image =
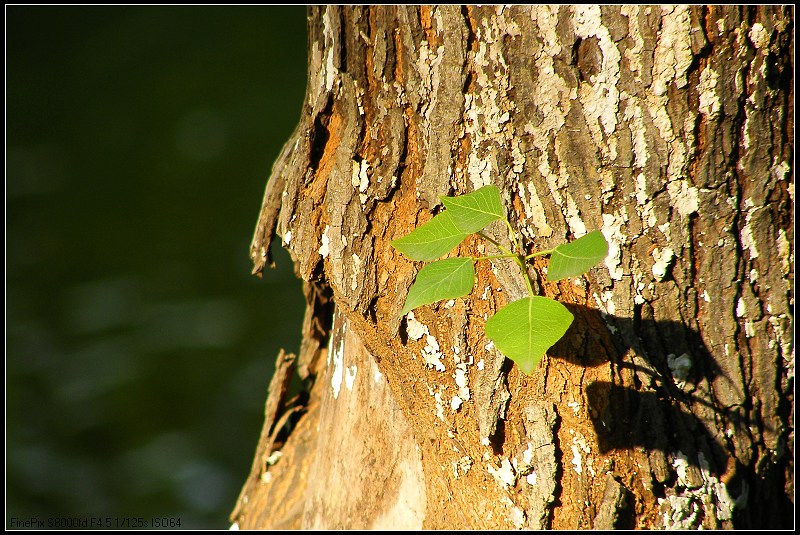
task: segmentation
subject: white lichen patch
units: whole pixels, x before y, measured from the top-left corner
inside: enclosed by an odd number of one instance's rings
[[[643,224],[652,229],[657,223],[657,219],[652,201],[647,201],[640,211],[640,216]]]
[[[596,75],[586,83],[580,84],[578,94],[592,137],[606,159],[612,161],[616,159],[615,138],[608,136],[616,131],[619,91],[617,87],[620,75],[620,53],[607,28],[601,20],[600,5],[581,5],[574,7],[573,23],[575,33],[583,39],[596,38],[602,55],[602,64]],[[603,132],[599,132],[602,125]]]
[[[673,378],[680,383],[685,382],[688,378],[692,368],[692,362],[691,357],[688,353],[684,353],[677,357],[671,353],[667,355],[667,362],[672,374]]]
[[[329,248],[330,241],[327,234],[329,227],[327,224],[321,237],[321,245],[318,251],[323,258],[327,258],[330,251]]]
[[[657,226],[658,230],[662,233],[665,238],[666,242],[671,242],[671,236],[670,229],[671,227],[669,222],[665,222],[664,224],[658,225]]]
[[[689,465],[687,455],[679,451],[675,456],[673,460],[672,465],[675,470],[678,477],[678,481],[680,485],[686,487],[690,486],[687,476],[687,469]]]
[[[513,506],[510,511],[509,517],[512,522],[517,529],[520,529],[524,526],[526,518],[525,512],[518,506]]]
[[[691,65],[693,58],[690,41],[692,31],[689,10],[689,6],[661,6],[661,30],[658,34],[659,39],[654,53],[652,71],[654,93],[658,96],[665,95],[670,84],[674,82],[678,88],[684,87],[688,84],[687,72]]]
[[[781,313],[777,315],[769,315],[767,318],[768,323],[771,325],[774,337],[769,343],[770,347],[778,346],[784,361],[792,363],[790,378],[793,377],[793,369],[794,357],[792,349],[793,345],[792,341],[793,337],[791,326],[792,323],[786,314]]]
[[[466,371],[467,364],[463,363],[458,363],[453,376],[458,390],[458,395],[462,400],[466,401],[470,399],[470,391],[468,387],[468,377]]]
[[[548,237],[552,235],[553,230],[547,222],[544,209],[533,181],[526,182],[518,182],[518,190],[524,207],[526,218],[526,223],[534,225],[539,236]]]
[[[698,88],[699,92],[699,101],[698,110],[703,114],[709,117],[718,116],[721,108],[720,98],[717,89],[719,74],[713,68],[708,67],[701,72]]]
[[[352,161],[351,185],[359,191],[360,202],[364,204],[367,198],[366,192],[369,186],[369,164],[365,159],[360,162]]]
[[[452,345],[452,350],[454,361],[457,365],[458,364],[462,362],[461,352],[460,348],[456,345],[454,345],[453,347]]]
[[[522,463],[526,466],[530,466],[533,459],[533,446],[531,442],[528,442],[526,448],[522,454]]]
[[[785,180],[789,174],[791,170],[791,164],[786,161],[781,161],[772,168],[771,172],[774,178],[779,181]],[[793,185],[789,191],[791,197],[792,197]]]
[[[442,393],[446,387],[442,385],[429,386],[429,384],[428,389],[429,394],[434,398],[435,411],[435,415],[442,421],[446,421],[444,414],[445,404]]]
[[[567,222],[572,232],[576,239],[584,236],[587,232],[586,226],[580,216],[580,212],[577,206],[569,192],[566,192],[566,212]]]
[[[289,246],[291,242],[292,236],[292,231],[290,230],[285,233],[283,237],[283,241],[284,245]]]
[[[610,290],[605,290],[602,295],[598,295],[597,292],[592,293],[592,297],[594,297],[594,302],[597,303],[597,307],[600,309],[600,313],[604,316],[612,315],[616,312],[617,308],[614,302],[614,293]],[[616,328],[610,332],[616,332]],[[613,328],[610,325],[609,329]]]
[[[441,372],[445,371],[445,367],[442,361],[442,354],[438,343],[435,337],[427,333],[426,338],[426,344],[422,351],[422,356],[426,365],[430,366]]]
[[[571,461],[573,465],[574,469],[577,474],[582,474],[582,460],[580,450],[577,445],[573,444],[572,443],[571,448],[573,453],[573,457]]]
[[[428,40],[423,40],[420,45],[419,50],[419,58],[417,62],[417,70],[420,76],[421,84],[418,89],[421,97],[422,106],[421,111],[426,120],[430,120],[431,115],[438,104],[439,90],[442,74],[441,69],[441,65],[445,57],[445,46],[438,46],[435,53],[431,50]]]
[[[631,130],[631,140],[634,157],[634,167],[641,169],[645,168],[648,160],[647,134],[645,125],[643,119],[642,110],[637,100],[627,93],[623,91],[620,95],[620,99],[625,102],[625,106],[622,118]],[[647,199],[645,189],[644,173],[639,173],[636,178],[636,196],[638,204],[643,205]]]
[[[351,288],[354,291],[356,291],[358,287],[358,281],[360,277],[361,273],[361,259],[357,254],[353,253],[352,258]]]
[[[463,402],[461,398],[457,395],[452,398],[450,403],[450,407],[453,412],[455,412],[459,410]]]
[[[574,430],[570,429],[569,433],[573,436],[572,440],[571,449],[573,453],[573,457],[571,461],[573,468],[577,474],[581,474],[583,471],[583,462],[582,453],[588,455],[592,452],[588,445],[584,436],[579,432],[576,433]],[[588,457],[587,461],[587,465],[591,465],[591,457]],[[594,470],[590,468],[589,474],[594,475]]]
[[[462,476],[468,473],[473,463],[472,459],[468,456],[463,456],[456,461],[452,461],[452,465],[455,479],[458,479]]]
[[[735,312],[737,318],[742,318],[747,316],[747,309],[746,304],[743,298],[739,297],[737,301]]]
[[[746,320],[745,323],[744,327],[745,335],[747,338],[753,338],[755,335],[755,330],[753,322],[750,320]]]
[[[342,385],[344,370],[344,357],[345,335],[346,324],[343,324],[339,338],[339,343],[337,347],[333,347],[334,336],[330,336],[330,341],[328,349],[328,366],[332,369],[331,376],[331,384],[333,397],[337,400]]]
[[[604,299],[606,297],[601,298],[596,292],[593,292],[592,296],[600,311],[600,313],[603,318],[608,329],[612,334],[616,334],[618,329],[610,323],[609,319],[610,317],[607,305]],[[610,292],[608,291],[604,292],[604,296]],[[613,304],[613,298],[611,302]]]
[[[664,528],[685,530],[702,528],[702,518],[709,515],[719,520],[731,520],[735,508],[746,506],[749,491],[747,484],[743,484],[742,494],[736,498],[731,496],[726,485],[719,480],[711,471],[703,453],[698,454],[698,464],[702,482],[699,487],[689,488],[688,481],[686,474],[689,464],[689,460],[685,454],[678,451],[672,463],[678,476],[678,483],[676,487],[667,490],[668,495],[664,498],[658,498],[659,508]]]
[[[697,527],[698,515],[700,508],[699,504],[690,496],[669,495],[665,498],[658,498],[659,508],[662,514],[663,527],[668,530],[685,530]]]
[[[587,455],[586,464],[590,475],[594,476],[595,472],[592,463],[592,459],[591,455],[592,451],[583,434],[572,429],[570,429],[568,434],[572,435],[572,444],[569,446],[572,451],[572,465],[575,472],[579,474],[583,473],[583,459],[582,454]]]
[[[512,140],[512,149],[511,153],[512,157],[512,171],[514,175],[519,175],[524,171],[525,157],[520,148],[520,141],[518,137],[514,137]]]
[[[606,313],[612,315],[616,314],[616,306],[614,302],[614,292],[610,290],[607,290],[602,293],[601,299],[605,306]]]
[[[474,153],[470,153],[469,157],[467,170],[469,177],[474,189],[478,189],[491,183],[492,165],[490,161],[481,159]]]
[[[752,203],[751,199],[746,199],[744,205],[747,210],[745,220],[745,226],[743,227],[740,235],[742,246],[748,250],[752,260],[759,256],[759,252],[756,246],[756,242],[752,232],[751,221],[754,215],[758,210],[758,208],[752,208]]]
[[[490,294],[491,290],[491,286],[489,286],[487,285],[484,289],[482,294],[480,297],[481,300],[486,300]]]
[[[697,212],[699,204],[698,195],[698,187],[690,186],[686,180],[678,180],[667,183],[667,188],[671,201],[673,207],[684,217]]]
[[[642,80],[643,69],[642,62],[642,52],[644,48],[644,40],[641,34],[642,33],[639,25],[638,6],[630,5],[620,5],[620,14],[628,19],[628,24],[630,29],[628,38],[633,41],[633,45],[626,48],[624,52],[624,57],[628,64],[628,68],[634,75],[636,81],[640,84]]]
[[[512,466],[508,458],[503,458],[499,468],[496,468],[490,464],[487,465],[487,470],[503,488],[514,486],[516,482],[516,475]]]
[[[479,91],[464,95],[463,127],[465,136],[470,139],[472,149],[467,158],[467,178],[475,190],[490,183],[501,167],[498,163],[498,147],[512,147],[514,138],[512,125],[513,102],[508,93],[511,87],[509,76],[509,68],[505,59],[505,40],[519,33],[519,28],[513,20],[507,20],[505,13],[501,12],[491,17],[482,18],[476,32],[479,37],[477,49],[469,52],[469,60],[475,74],[475,85]],[[509,168],[509,176],[512,180],[520,166],[520,158],[516,157],[517,163]]]
[[[351,365],[353,366],[348,366],[345,370],[345,385],[348,391],[352,391],[357,372],[358,370],[356,365]]]
[[[269,455],[265,461],[265,464],[269,466],[273,466],[281,459],[283,455],[282,451],[278,450],[276,450]]]
[[[335,40],[338,33],[334,31],[333,14],[334,10],[326,9],[323,18],[323,33],[325,42],[326,60],[322,65],[323,69],[323,77],[325,81],[325,88],[326,92],[330,92],[334,85],[338,72],[334,63],[334,51],[338,48],[335,44]]]
[[[652,272],[657,281],[663,281],[666,277],[675,259],[675,252],[670,248],[661,249],[657,247],[653,249],[651,254],[655,261],[654,265],[652,267]]]
[[[416,320],[413,311],[410,311],[406,317],[406,325],[407,333],[408,337],[412,340],[419,340],[423,336],[429,333],[427,326]]]
[[[622,280],[623,272],[621,265],[622,251],[621,245],[625,242],[625,237],[622,232],[625,225],[625,219],[620,215],[604,214],[603,215],[603,225],[601,231],[608,244],[608,254],[605,259],[605,264],[609,271],[610,276],[614,280]]]
[[[441,391],[436,391],[434,394],[435,405],[436,411],[436,415],[440,420],[445,421],[444,412],[444,403],[442,399],[442,395]]]
[[[678,180],[685,176],[688,163],[688,155],[694,148],[695,140],[691,128],[683,135],[677,136],[675,132],[687,124],[687,120],[694,121],[692,116],[684,118],[682,123],[673,127],[672,119],[667,112],[668,96],[668,88],[672,85],[677,88],[684,88],[688,84],[687,73],[693,59],[691,48],[692,30],[688,6],[661,6],[661,29],[653,58],[651,90],[645,93],[646,116],[650,116],[662,142],[666,148],[661,152],[662,164],[666,160],[668,182]]]
[[[749,37],[755,48],[765,55],[770,51],[768,49],[770,40],[770,36],[769,34],[761,23],[754,23],[749,32]]]

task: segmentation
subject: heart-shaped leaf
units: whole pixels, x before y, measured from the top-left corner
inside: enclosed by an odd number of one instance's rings
[[[440,257],[449,252],[468,236],[469,232],[464,232],[456,225],[448,210],[434,216],[431,220],[405,236],[390,242],[393,247],[404,254],[412,260],[423,261],[433,260]]]
[[[555,281],[565,278],[581,275],[597,264],[603,261],[608,253],[608,245],[600,230],[596,230],[572,242],[557,246],[551,255],[546,278],[551,281]]]
[[[472,290],[475,278],[472,258],[457,257],[433,262],[424,266],[417,275],[414,283],[410,289],[404,306],[400,315],[405,315],[416,307],[446,299],[452,299],[469,294]]]
[[[525,374],[531,374],[549,348],[563,337],[573,320],[573,316],[561,303],[545,297],[534,296],[512,302],[503,308],[487,321],[485,325],[486,335],[505,356],[513,360]]]
[[[440,198],[457,227],[468,234],[478,232],[491,222],[506,217],[502,204],[498,187],[494,185],[487,185],[469,194],[453,197],[440,197]]]

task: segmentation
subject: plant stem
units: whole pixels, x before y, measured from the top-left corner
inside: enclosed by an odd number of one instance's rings
[[[517,258],[517,255],[511,252],[497,255],[492,255],[477,257],[473,257],[473,261],[487,260],[507,258]]]
[[[507,219],[504,219],[504,223],[505,222],[509,231],[509,235],[513,243],[514,247],[518,254],[522,252],[514,230]]]
[[[527,257],[523,257],[521,253],[513,253],[496,241],[482,232],[478,232],[477,234],[500,249],[504,253],[501,255],[495,255],[484,257],[475,258],[475,260],[489,259],[512,258],[518,266],[525,281],[530,296],[534,298],[535,294],[533,290],[531,281],[526,269],[525,264]],[[510,236],[514,244],[514,248],[518,251],[520,250],[519,244],[514,234],[514,231],[507,219],[505,222],[510,232]],[[535,253],[534,256],[542,253]]]
[[[542,256],[552,254],[553,250],[555,249],[550,249],[548,250],[544,250],[533,253],[526,256],[523,258],[526,260],[539,256]]]
[[[491,243],[506,253],[510,252],[506,249],[494,239],[487,235],[482,232],[478,232],[477,234],[485,240]]]
[[[524,259],[520,254],[514,257],[520,269],[527,286],[530,298],[536,296],[533,290],[531,281],[526,269]]]

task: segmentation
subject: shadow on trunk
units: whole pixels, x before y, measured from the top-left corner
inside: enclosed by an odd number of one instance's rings
[[[679,323],[605,315],[594,309],[566,304],[576,318],[565,336],[547,354],[581,366],[597,366],[610,361],[618,369],[632,369],[638,379],[650,382],[650,390],[643,391],[611,382],[596,381],[586,386],[586,396],[601,451],[624,450],[640,447],[650,451],[657,450],[667,454],[685,453],[687,463],[709,471],[719,478],[729,467],[728,449],[720,443],[721,430],[710,429],[691,412],[691,407],[713,411],[716,421],[737,432],[748,432],[740,410],[726,410],[715,405],[708,395],[709,385],[719,378],[721,373],[699,334]],[[699,467],[698,453],[702,453],[708,466]],[[637,357],[631,358],[631,348]],[[674,429],[670,436],[665,433]]]
[[[776,492],[784,478],[777,462],[776,468],[757,475],[749,473],[730,453],[735,435],[751,435],[746,414],[751,406],[727,408],[717,405],[710,391],[712,384],[724,384],[726,380],[699,333],[678,322],[642,319],[637,309],[634,318],[619,317],[582,306],[566,304],[576,318],[564,337],[547,353],[552,357],[590,368],[609,362],[619,371],[633,370],[636,383],[650,383],[641,390],[613,382],[595,381],[586,385],[585,394],[601,452],[641,450],[648,452],[657,485],[672,486],[676,477],[685,477],[683,484],[689,488],[703,484],[702,473],[711,474],[726,485],[733,495],[746,500],[748,492],[771,503],[773,512],[790,511],[793,507],[785,496]],[[769,512],[737,508],[737,516],[743,514],[749,517],[745,524],[791,525],[792,520],[772,518]],[[704,422],[696,414],[707,414]],[[678,468],[681,464],[688,468],[684,472]],[[775,414],[776,421],[786,416]]]

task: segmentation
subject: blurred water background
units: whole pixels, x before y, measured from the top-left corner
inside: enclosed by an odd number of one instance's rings
[[[158,7],[14,6],[6,7],[6,528],[12,518],[178,518],[182,528],[224,528],[250,466],[263,417],[263,406],[275,356],[280,348],[297,351],[303,307],[301,288],[286,252],[274,246],[278,267],[260,280],[250,275],[248,249],[271,164],[298,121],[306,80],[306,7]]]

